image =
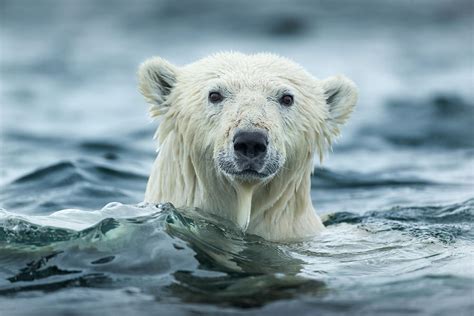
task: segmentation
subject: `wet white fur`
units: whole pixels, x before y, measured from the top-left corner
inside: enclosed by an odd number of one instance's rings
[[[201,208],[233,221],[247,231],[273,241],[288,241],[312,236],[324,228],[312,205],[310,193],[310,178],[313,168],[313,158],[316,154],[321,158],[339,132],[340,126],[347,120],[357,100],[356,86],[350,80],[342,76],[331,77],[325,80],[318,80],[292,61],[272,54],[265,53],[250,55],[232,52],[216,54],[182,67],[177,67],[158,57],[147,60],[139,68],[139,82],[140,90],[149,104],[151,116],[160,119],[160,124],[156,134],[159,144],[159,153],[152,170],[144,200],[151,203],[170,202],[177,206],[191,206]],[[232,136],[236,128],[256,128],[267,129],[270,140],[270,150],[277,150],[284,158],[283,168],[273,177],[264,181],[243,182],[224,175],[218,168],[215,159],[220,151],[230,149]],[[292,107],[286,108],[279,104],[276,95],[283,90],[292,92],[295,101]],[[214,89],[227,93],[226,99],[219,106],[208,101],[209,91]]]

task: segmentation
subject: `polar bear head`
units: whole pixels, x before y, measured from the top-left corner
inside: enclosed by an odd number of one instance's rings
[[[279,212],[289,205],[313,212],[309,190],[313,158],[316,154],[321,158],[353,110],[357,97],[356,85],[341,75],[322,80],[315,78],[294,62],[276,55],[264,53],[249,55],[234,52],[216,54],[182,67],[175,66],[161,58],[157,57],[144,61],[139,70],[139,87],[150,107],[151,116],[159,118],[161,122],[156,135],[161,145],[159,155],[149,181],[145,199],[150,202],[167,201],[183,206],[193,206],[215,210],[236,208],[225,215],[246,229],[251,217],[271,209],[279,208]],[[290,227],[289,223],[282,223],[282,227]],[[289,201],[297,196],[297,201]],[[298,192],[304,190],[304,196]]]
[[[196,155],[198,159],[213,161],[211,167],[234,182],[253,183],[270,180],[283,168],[294,168],[316,152],[321,157],[353,110],[357,97],[355,85],[347,78],[340,76],[319,80],[312,76],[296,63],[276,55],[263,53],[252,55],[237,53],[220,53],[179,68],[158,57],[149,60],[142,64],[139,71],[140,90],[151,107],[151,115],[155,117],[162,116],[163,120],[157,136],[162,140],[173,130],[182,135],[183,144],[190,155]]]

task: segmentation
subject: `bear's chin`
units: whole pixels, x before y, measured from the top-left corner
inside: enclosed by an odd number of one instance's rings
[[[267,182],[272,178],[273,178],[274,174],[267,174],[255,171],[255,170],[232,171],[232,172],[221,170],[221,171],[226,177],[235,182],[249,184],[256,184],[260,183]]]
[[[245,181],[260,181],[269,178],[269,175],[265,174],[252,170],[245,170],[241,172],[239,172],[233,175],[235,179],[236,178]]]

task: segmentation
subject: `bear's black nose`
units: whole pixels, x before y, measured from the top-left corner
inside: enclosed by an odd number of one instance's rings
[[[233,143],[235,153],[238,159],[247,158],[246,160],[258,160],[264,157],[267,151],[268,140],[267,133],[262,130],[254,131],[241,131],[236,132],[234,136]]]

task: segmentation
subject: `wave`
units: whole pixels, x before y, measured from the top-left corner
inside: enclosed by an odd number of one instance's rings
[[[474,144],[472,129],[474,122],[474,105],[458,96],[450,94],[440,94],[428,99],[392,99],[387,102],[383,116],[360,128],[358,137],[353,139],[370,138],[381,138],[391,145],[420,148],[429,147],[456,148],[472,148]],[[352,145],[356,147],[357,143]]]
[[[363,173],[351,171],[342,172],[338,172],[325,168],[315,168],[314,175],[311,179],[311,184],[313,188],[351,188],[376,187],[411,186],[425,186],[438,185],[439,183],[429,180],[412,176],[408,177],[402,177],[398,175],[393,175],[390,173]]]
[[[193,301],[216,303],[221,299],[224,305],[258,306],[276,298],[292,297],[295,293],[290,289],[305,288],[309,291],[318,291],[324,283],[295,275],[301,267],[301,260],[293,258],[273,244],[255,236],[246,236],[230,223],[205,213],[189,209],[176,210],[172,205],[127,205],[113,203],[93,213],[77,210],[60,211],[49,216],[20,216],[4,211],[0,215],[0,261],[5,268],[0,275],[11,283],[0,285],[0,295],[10,295],[14,293],[40,290],[53,291],[73,286],[80,287],[95,287],[110,283],[121,284],[119,275],[141,280],[144,275],[151,279],[140,281],[145,288],[154,286],[159,279],[171,275],[174,281],[166,285],[166,292],[179,293],[181,298]],[[81,230],[72,230],[71,227],[88,227]],[[87,226],[98,220],[94,225]]]
[[[386,210],[369,211],[362,214],[358,214],[349,212],[340,212],[329,215],[324,224],[329,226],[343,223],[358,224],[369,230],[394,230],[403,231],[413,236],[427,238],[436,238],[437,240],[447,244],[453,243],[461,237],[473,240],[474,235],[473,231],[474,215],[474,198],[463,202],[440,206],[426,206],[396,207]]]
[[[141,200],[145,187],[147,176],[118,163],[114,166],[93,160],[79,159],[77,160],[64,160],[31,172],[3,186],[0,195],[0,202],[4,208],[25,213],[44,214],[56,209],[73,208],[88,208],[93,209],[105,204],[112,200],[128,203],[132,203]]]

